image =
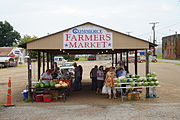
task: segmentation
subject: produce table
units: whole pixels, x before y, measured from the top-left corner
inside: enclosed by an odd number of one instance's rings
[[[56,97],[56,101],[58,97],[61,97],[64,103],[66,100],[68,95],[70,94],[68,93],[69,91],[67,87],[57,87],[59,88],[53,87],[39,88],[32,87],[31,90],[32,90],[32,94],[33,100],[35,100],[35,96],[39,94],[50,94],[50,91],[55,91],[53,92],[57,91],[62,93],[61,94],[57,96]]]
[[[160,87],[160,85],[156,86],[137,86],[133,87],[129,86],[123,87],[116,87],[114,88],[118,90],[119,89],[120,89],[120,93],[122,102],[123,102],[123,96],[124,96],[122,92],[122,89],[125,89],[123,88],[128,89],[137,89],[150,88]],[[130,85],[132,83],[119,83],[122,84]]]

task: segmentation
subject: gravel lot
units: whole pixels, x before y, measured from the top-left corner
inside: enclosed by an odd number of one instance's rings
[[[180,120],[180,83],[180,79],[179,75],[180,71],[180,65],[173,64],[160,62],[161,63],[151,63],[150,69],[158,74],[158,76],[161,86],[160,88],[157,88],[157,92],[160,98],[150,99],[145,99],[143,96],[142,99],[138,101],[127,101],[121,102],[121,99],[119,97],[115,100],[111,100],[107,99],[105,95],[95,95],[94,91],[90,91],[89,81],[90,83],[89,74],[90,69],[96,64],[101,65],[109,66],[111,65],[110,61],[93,61],[89,62],[87,61],[85,62],[77,62],[82,65],[84,69],[83,79],[84,85],[83,90],[79,92],[73,92],[65,103],[61,102],[41,103],[33,102],[35,103],[25,103],[22,101],[22,97],[21,93],[25,86],[27,82],[27,67],[20,67],[12,68],[0,69],[0,104],[4,104],[6,99],[7,89],[7,85],[8,77],[12,77],[13,95],[13,101],[16,107],[12,108],[6,108],[0,107],[0,120],[59,120],[69,119],[76,120],[76,119],[80,120],[84,119],[89,120],[89,119],[108,120],[117,120],[121,119],[128,120],[126,119],[139,120],[176,120]],[[142,63],[138,65],[138,70],[140,75],[145,75],[145,65],[146,64]],[[134,71],[134,64],[130,64],[130,72],[133,73]],[[36,75],[37,69],[33,75]],[[33,77],[33,80],[36,80],[36,77]],[[35,66],[37,65],[33,65],[33,71]]]

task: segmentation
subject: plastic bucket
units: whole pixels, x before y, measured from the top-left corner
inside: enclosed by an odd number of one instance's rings
[[[25,100],[28,99],[28,92],[24,92],[22,93]]]

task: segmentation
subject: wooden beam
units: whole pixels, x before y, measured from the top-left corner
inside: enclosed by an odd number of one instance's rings
[[[122,52],[120,52],[120,61],[122,61]]]
[[[40,78],[40,73],[41,75],[40,71],[41,72],[40,68],[41,70],[41,53],[42,52],[38,51],[38,82]]]
[[[43,57],[42,55],[43,59],[43,74],[45,71],[45,52],[43,52]]]
[[[117,67],[117,53],[115,53],[115,64]]]
[[[135,50],[135,62],[134,60],[135,68],[135,73],[137,76],[138,72],[137,68],[138,70],[137,65],[137,50]]]
[[[53,67],[53,55],[54,54],[50,53],[50,60],[51,70]]]
[[[148,50],[146,48],[146,74],[150,73],[149,72],[149,59]]]
[[[147,48],[146,51],[146,76],[149,72],[149,56]],[[149,97],[149,88],[146,88],[146,97]]]
[[[129,71],[129,64],[128,55],[129,51],[126,51],[126,69],[125,67],[126,71]]]
[[[32,91],[31,93],[32,79],[32,71],[31,58],[31,51],[28,51],[29,57],[27,60],[28,62],[28,99],[32,99],[32,93],[31,95]]]
[[[47,69],[49,69],[49,53],[47,51]]]
[[[114,54],[112,54],[112,67],[114,67]]]

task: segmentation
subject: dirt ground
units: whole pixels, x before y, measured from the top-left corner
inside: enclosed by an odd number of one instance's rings
[[[159,97],[160,98],[150,99],[146,99],[143,93],[143,97],[138,101],[130,101],[124,100],[126,101],[122,102],[119,96],[118,99],[114,99],[110,100],[106,98],[108,97],[104,95],[96,95],[95,92],[90,90],[90,81],[89,75],[90,69],[96,65],[100,65],[109,66],[111,65],[110,61],[83,61],[77,63],[82,65],[84,70],[83,77],[83,86],[84,84],[82,91],[74,92],[72,92],[70,96],[65,103],[61,102],[41,103],[33,102],[35,103],[26,103],[22,101],[23,98],[21,93],[23,89],[24,90],[27,83],[27,68],[26,66],[22,67],[20,67],[0,69],[0,104],[5,104],[6,102],[7,86],[7,82],[10,76],[12,80],[13,102],[16,106],[17,111],[22,109],[23,106],[24,109],[31,109],[26,107],[37,107],[34,109],[40,109],[45,107],[49,108],[49,106],[63,106],[82,106],[80,105],[91,106],[87,108],[95,110],[93,109],[100,110],[105,108],[103,107],[111,107],[116,106],[131,105],[130,110],[132,106],[136,108],[136,110],[145,110],[146,113],[146,109],[150,109],[153,108],[149,106],[149,104],[162,107],[164,104],[168,105],[172,104],[172,106],[176,106],[176,105],[173,104],[178,104],[177,106],[179,106],[180,101],[180,76],[179,78],[180,70],[180,65],[179,65],[168,63],[161,62],[157,63],[151,63],[150,66],[150,71],[156,72],[158,78],[160,82],[161,87],[157,88],[157,93]],[[146,75],[145,74],[145,64],[143,63],[139,63],[138,66],[138,73],[142,76]],[[16,109],[6,109],[5,112],[1,112],[1,110],[4,111],[0,107],[0,119],[2,114],[3,113],[4,119],[2,120],[12,120],[7,118],[9,116],[4,113],[12,112]],[[37,79],[36,75],[37,71],[38,70],[34,68],[38,65],[34,64],[32,66],[33,72],[33,80],[36,81]],[[130,72],[134,74],[134,64],[130,64]],[[96,105],[97,108],[91,107]],[[180,109],[180,107],[179,107],[175,109],[178,110]],[[167,109],[168,111],[169,106],[168,107],[163,109]],[[179,118],[180,116],[176,117],[174,118]],[[113,109],[120,109],[114,108],[110,108]],[[24,120],[23,117],[22,115],[22,120]],[[37,120],[41,119],[37,118]],[[48,112],[50,111],[45,111]],[[174,112],[173,115],[175,114]]]

